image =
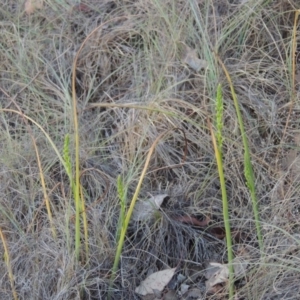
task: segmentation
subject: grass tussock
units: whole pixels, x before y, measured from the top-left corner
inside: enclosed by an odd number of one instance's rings
[[[231,232],[233,257],[247,261],[248,267],[241,279],[232,273],[230,294],[239,299],[296,299],[299,294],[299,262],[300,256],[299,215],[299,133],[300,105],[299,64],[300,60],[299,13],[297,1],[283,0],[216,1],[212,0],[188,1],[88,1],[77,4],[66,1],[45,1],[29,15],[22,1],[7,0],[0,3],[0,144],[0,227],[2,259],[0,263],[0,299],[108,299],[147,299],[137,295],[134,290],[149,274],[168,268],[177,268],[177,272],[185,276],[184,282],[189,288],[201,291],[203,299],[228,299],[228,285],[223,286],[212,295],[205,289],[205,271],[209,262],[228,263],[225,233]],[[169,195],[152,218],[143,221],[131,219],[135,204],[161,194]],[[215,153],[218,146],[225,182],[220,181]],[[215,108],[219,83],[222,87],[222,113]],[[227,196],[228,220],[224,218],[224,190]],[[170,284],[166,290],[180,291],[180,286]]]

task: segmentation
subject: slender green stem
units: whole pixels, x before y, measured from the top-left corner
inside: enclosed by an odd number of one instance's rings
[[[231,92],[235,107],[239,125],[243,143],[244,149],[244,170],[246,181],[247,186],[249,190],[252,202],[252,205],[255,222],[257,236],[260,250],[263,254],[263,242],[261,226],[260,219],[259,220],[258,202],[256,194],[255,184],[255,180],[251,161],[251,157],[249,148],[248,141],[245,131],[242,116],[240,110],[238,101],[233,85],[231,78],[225,66],[219,57],[216,55],[218,60],[222,67],[226,76],[228,82],[230,86]]]
[[[110,282],[110,290],[108,294],[108,299],[112,298],[111,297],[111,288],[117,272],[122,251],[123,247],[128,226],[138,197],[142,184],[148,168],[151,158],[156,146],[163,136],[173,129],[171,129],[161,134],[156,138],[149,151],[141,174],[136,188],[124,221],[120,230],[118,243],[111,275]]]
[[[103,23],[91,31],[82,43],[76,54],[73,62],[72,73],[72,98],[73,118],[73,122],[75,141],[75,186],[74,190],[75,210],[75,254],[77,262],[79,261],[80,249],[80,212],[84,205],[81,203],[80,194],[80,176],[79,163],[80,165],[79,156],[79,130],[77,112],[78,114],[77,108],[76,85],[76,74],[77,62],[80,54],[86,43],[91,37],[96,32],[107,24],[116,20],[125,19],[129,17],[122,16],[120,17],[114,18],[108,21]],[[85,211],[82,212],[85,213]]]
[[[154,150],[156,145],[161,138],[165,133],[163,133],[157,138],[150,149],[146,159],[146,161],[137,186],[135,192],[131,201],[130,206],[126,215],[123,226],[121,227],[120,234],[114,262],[112,272],[113,273],[112,278],[112,282],[113,280],[116,272],[118,268],[120,258],[127,230],[132,213],[140,191],[141,187],[143,181],[150,162],[151,156]]]
[[[127,192],[123,181],[121,177],[122,176],[118,176],[117,181],[117,186],[118,194],[120,202],[120,213],[119,217],[118,228],[116,236],[116,240],[118,241],[120,237],[121,229],[124,225],[125,213],[125,208]]]
[[[216,108],[216,127],[217,131],[215,136],[210,121],[209,123],[215,155],[217,163],[218,170],[220,181],[222,196],[223,215],[226,237],[227,253],[228,257],[229,275],[229,299],[233,299],[234,293],[234,271],[232,261],[233,263],[232,241],[230,223],[229,211],[227,194],[225,180],[223,164],[222,155],[223,138],[222,134],[223,124],[223,101],[221,85],[218,85],[217,91]]]

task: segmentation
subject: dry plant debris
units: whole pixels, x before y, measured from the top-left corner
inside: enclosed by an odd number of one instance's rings
[[[199,59],[198,55],[197,54],[196,49],[192,49],[189,47],[185,45],[184,50],[182,56],[182,61],[192,69],[197,72],[198,72],[202,69],[203,69],[207,68],[208,64],[205,60]]]
[[[227,284],[228,282],[229,274],[229,270],[227,265],[226,264],[214,263],[210,263],[208,268],[206,271],[206,278],[208,279],[206,282],[206,288],[208,293],[212,293],[212,291],[214,291],[215,286],[221,284]]]
[[[161,271],[156,272],[150,275],[144,280],[140,283],[140,284],[135,290],[136,293],[141,295],[154,294],[158,292],[162,292],[166,286],[170,281],[174,275],[176,268],[171,268],[173,269],[168,269]]]
[[[162,195],[157,195],[145,200],[141,200],[138,202],[136,204],[133,212],[132,219],[136,221],[146,221],[154,217],[155,212],[158,211],[161,206],[166,198],[169,197],[166,193]]]
[[[44,4],[44,0],[26,0],[25,4],[25,8],[24,9],[26,13],[26,14],[31,15],[29,14],[35,13],[33,12],[37,9],[42,9]]]
[[[224,264],[216,263],[211,262],[207,268],[206,269],[206,275],[205,275],[207,279],[206,284],[206,289],[208,294],[215,294],[218,289],[219,286],[228,284],[229,272],[228,264]],[[233,262],[234,268],[234,272],[235,278],[238,278],[242,276],[246,276],[246,270],[248,266],[249,263],[246,261],[242,261],[238,258],[235,258]]]

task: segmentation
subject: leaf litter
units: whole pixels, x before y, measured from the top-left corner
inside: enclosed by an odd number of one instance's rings
[[[134,209],[132,219],[135,221],[143,221],[151,219],[154,216],[155,212],[159,210],[165,199],[169,197],[167,194],[162,194],[160,195],[152,196],[151,198],[137,202]]]
[[[185,48],[182,55],[182,61],[192,69],[197,72],[203,69],[207,68],[208,65],[206,61],[199,58],[195,49],[193,49],[185,45]]]
[[[24,8],[25,12],[29,15],[33,13],[37,9],[42,9],[44,4],[44,1],[42,0],[28,0],[25,2],[25,6]]]
[[[216,289],[217,286],[227,284],[229,279],[229,266],[228,264],[224,264],[211,262],[208,267],[207,267],[205,276],[207,280],[205,283],[206,287],[207,293],[215,293]],[[246,274],[246,270],[248,266],[248,261],[244,260],[244,261],[237,257],[233,260],[234,272],[234,274],[236,278],[247,275]]]
[[[168,269],[161,271],[156,272],[147,277],[137,288],[136,286],[135,292],[140,295],[144,296],[148,294],[157,294],[158,292],[162,292],[166,286],[170,281],[174,275],[176,268],[171,268],[173,269]]]

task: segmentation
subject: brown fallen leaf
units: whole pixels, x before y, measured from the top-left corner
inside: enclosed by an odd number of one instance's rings
[[[208,232],[215,237],[219,239],[224,239],[225,235],[226,237],[225,228],[219,227],[212,227],[208,229]]]
[[[208,225],[211,220],[209,216],[205,217],[205,219],[201,221],[197,219],[194,217],[186,215],[187,216],[179,216],[174,218],[175,220],[183,223],[192,225],[193,226],[197,226],[204,227]]]
[[[92,11],[92,10],[88,5],[81,3],[82,4],[78,4],[73,7],[74,12],[75,11],[88,12]]]

